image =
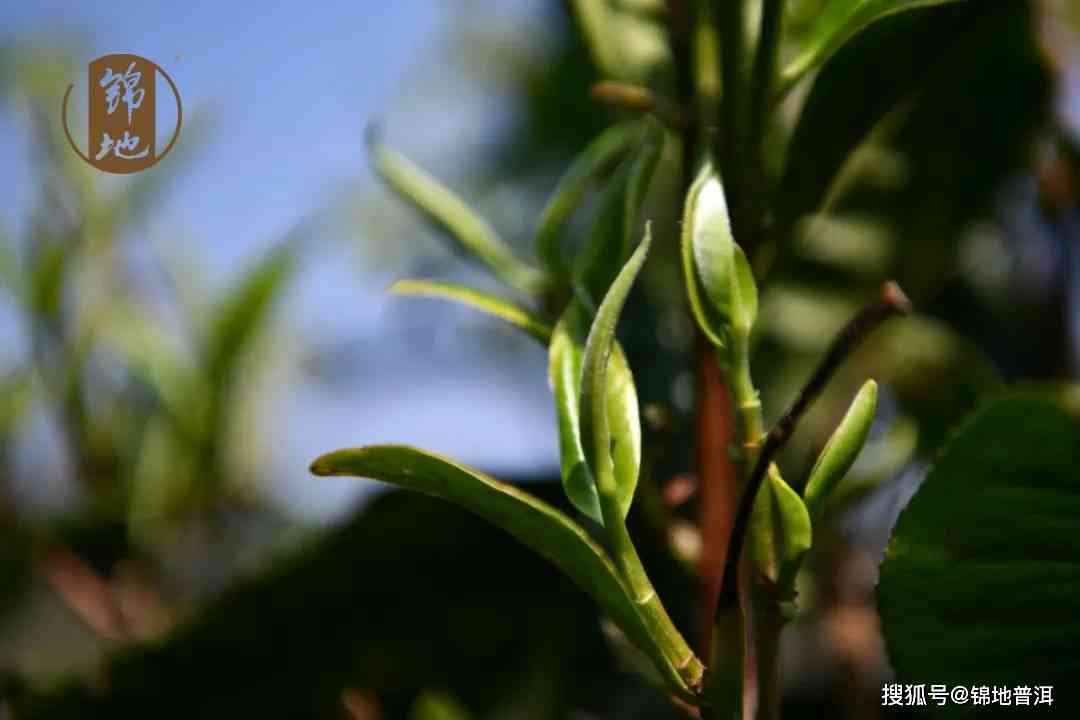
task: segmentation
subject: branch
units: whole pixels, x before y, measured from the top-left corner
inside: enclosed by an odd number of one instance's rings
[[[770,465],[778,452],[786,443],[803,414],[820,394],[836,370],[858,345],[864,339],[883,322],[894,314],[907,314],[910,310],[910,302],[897,284],[889,280],[883,285],[880,299],[862,309],[841,331],[832,342],[823,359],[792,405],[767,434],[752,472],[739,502],[725,564],[718,610],[730,609],[738,600],[738,566],[748,528],[754,500]]]

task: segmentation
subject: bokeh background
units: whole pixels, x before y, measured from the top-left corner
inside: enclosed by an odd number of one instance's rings
[[[589,56],[569,3],[537,0],[402,0],[394,3],[30,3],[0,9],[0,179],[7,191],[0,213],[0,674],[5,712],[21,717],[660,717],[673,712],[661,694],[636,680],[589,603],[551,569],[479,521],[443,504],[354,480],[311,478],[306,466],[321,451],[376,442],[405,442],[452,456],[559,502],[557,440],[543,348],[513,330],[453,305],[387,296],[385,287],[400,276],[440,277],[493,287],[373,178],[362,139],[367,125],[455,188],[527,255],[537,213],[574,152],[621,115],[590,100],[589,85],[611,74]],[[1080,364],[1080,56],[1078,12],[1069,2],[1002,2],[954,14],[964,33],[875,35],[885,61],[878,76],[847,69],[850,105],[818,104],[816,120],[840,136],[877,102],[897,101],[829,195],[813,169],[829,163],[830,144],[781,126],[769,137],[801,150],[804,172],[790,188],[788,236],[765,251],[768,277],[755,365],[768,413],[784,407],[835,331],[883,278],[897,277],[921,312],[874,337],[814,413],[836,419],[860,378],[873,374],[886,392],[871,443],[831,512],[820,554],[804,583],[805,616],[787,632],[784,661],[790,717],[876,717],[881,682],[891,676],[871,602],[876,566],[893,521],[956,421],[1004,383],[1048,383],[1073,378]],[[661,247],[621,327],[645,408],[647,473],[631,522],[679,623],[692,628],[697,580],[689,570],[700,551],[695,502],[672,489],[693,486],[693,333],[679,288],[676,261],[678,152],[669,147],[648,202]],[[62,138],[59,103],[69,82],[81,89],[88,60],[113,52],[134,52],[165,66],[183,93],[184,132],[169,158],[137,176],[108,177],[80,163]],[[808,430],[786,450],[785,467],[803,468],[827,436]],[[655,39],[648,11],[629,7],[636,47],[646,58]],[[814,0],[790,3],[793,32],[816,11]]]

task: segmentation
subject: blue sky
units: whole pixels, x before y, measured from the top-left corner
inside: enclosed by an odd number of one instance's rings
[[[467,148],[498,129],[498,103],[455,75],[447,43],[454,12],[485,10],[485,22],[508,22],[535,12],[542,2],[441,2],[406,0],[384,3],[369,0],[345,3],[83,2],[6,3],[0,11],[3,43],[52,41],[72,36],[84,42],[86,60],[113,52],[132,52],[156,61],[170,73],[183,95],[186,125],[210,118],[212,130],[194,147],[185,147],[183,135],[174,153],[149,172],[175,173],[165,198],[132,239],[199,259],[200,285],[214,290],[301,219],[349,193],[371,193],[385,203],[397,203],[374,184],[361,147],[363,126],[373,118],[388,119],[388,137],[437,170],[467,162]],[[302,360],[302,348],[322,345],[344,336],[371,350],[348,392],[318,387],[287,369],[272,370],[264,392],[257,386],[255,421],[243,430],[244,442],[269,463],[260,473],[272,498],[309,516],[338,515],[356,495],[355,482],[326,482],[315,492],[305,466],[315,454],[338,446],[397,440],[423,445],[495,471],[555,469],[557,453],[542,351],[455,309],[405,306],[430,341],[419,345],[390,323],[401,320],[403,310],[384,298],[382,290],[400,269],[392,261],[368,268],[360,226],[344,228],[352,247],[329,246],[314,253],[287,303],[281,365]],[[6,227],[17,227],[33,199],[23,126],[0,110],[0,169],[10,201],[0,213]],[[434,98],[415,97],[417,73],[434,73]],[[422,225],[405,218],[408,241],[425,242]],[[486,353],[494,335],[502,353]]]

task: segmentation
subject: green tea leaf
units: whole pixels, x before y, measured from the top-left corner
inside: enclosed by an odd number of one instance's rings
[[[625,160],[603,193],[598,214],[591,227],[584,246],[574,265],[576,289],[591,310],[607,292],[609,287],[629,256],[632,242],[638,231],[640,211],[650,182],[657,166],[663,145],[664,131],[657,121],[647,118],[641,142],[635,154]]]
[[[583,449],[580,427],[580,402],[583,355],[591,317],[577,299],[571,301],[555,328],[549,350],[549,378],[555,398],[560,440],[561,475],[565,492],[575,508],[598,523],[603,524],[596,485]],[[638,402],[630,368],[621,347],[615,342],[607,371],[614,380],[609,382],[607,400],[609,418],[622,419],[610,421],[620,427],[625,439],[615,451],[613,459],[617,474],[637,477],[640,456],[640,432]]]
[[[955,2],[960,0],[828,0],[796,55],[784,69],[781,78],[781,88],[790,88],[807,73],[825,62],[850,39],[871,24],[888,16],[907,11]]]
[[[347,475],[377,479],[453,502],[497,525],[549,561],[593,598],[618,627],[649,657],[668,681],[685,690],[685,685],[651,637],[628,591],[608,556],[583,529],[558,510],[511,485],[506,484],[440,456],[405,446],[386,445],[336,451],[316,459],[310,469],[316,475]]]
[[[632,502],[637,482],[640,459],[640,422],[632,376],[629,370],[621,374],[609,373],[618,319],[631,288],[646,258],[651,241],[648,225],[642,242],[613,282],[598,311],[588,335],[583,355],[580,404],[581,412],[581,441],[589,467],[592,471],[603,509],[612,504],[620,514],[620,520],[625,517]],[[615,408],[609,400],[612,394],[634,393],[634,401],[622,403]]]
[[[785,165],[776,198],[776,223],[781,229],[789,228],[803,215],[820,210],[853,153],[879,127],[890,122],[891,113],[922,87],[953,50],[957,38],[966,36],[979,19],[974,3],[894,15],[874,24],[835,54],[816,77],[801,111],[787,148]]]
[[[802,560],[812,543],[812,527],[807,509],[799,495],[783,480],[774,463],[769,468],[766,479],[755,498],[751,516],[750,539],[756,570],[778,589],[783,596],[791,596],[794,591],[794,580]]]
[[[567,271],[562,255],[561,239],[567,222],[580,203],[590,184],[606,171],[626,152],[637,133],[630,124],[619,124],[607,129],[592,141],[573,162],[559,182],[540,218],[535,239],[538,256],[545,270],[555,277],[566,277]]]
[[[822,516],[831,494],[853,465],[865,443],[874,419],[877,400],[877,383],[870,379],[860,389],[844,417],[826,444],[811,470],[804,494],[806,505],[812,522],[817,522]]]
[[[725,347],[732,333],[747,337],[756,319],[758,310],[758,293],[752,270],[741,248],[734,242],[723,186],[719,177],[707,164],[699,174],[687,196],[682,235],[682,258],[685,281],[692,311],[697,322],[711,342],[718,347]]]
[[[527,294],[536,294],[544,288],[545,284],[542,274],[516,257],[487,221],[477,215],[458,197],[424,170],[404,156],[382,143],[373,133],[369,133],[368,146],[374,168],[383,180],[465,251],[487,266],[495,275],[509,286]]]
[[[748,335],[757,319],[758,309],[758,292],[752,269],[741,247],[736,244],[733,249],[734,266],[732,296],[734,301],[732,305],[732,325],[736,332],[743,335]]]
[[[1080,509],[1080,422],[1054,403],[1039,397],[1012,396],[995,401],[973,415],[952,438],[896,524],[881,569],[877,598],[891,662],[904,682],[928,682],[964,685],[1052,685],[1065,689],[1080,668],[1075,649],[1080,645],[1080,536],[1076,532]]]
[[[546,344],[551,337],[552,329],[547,323],[532,313],[500,297],[472,288],[452,283],[420,280],[401,280],[392,284],[388,290],[393,293],[404,295],[444,298],[458,302],[503,320],[525,331],[541,342]]]

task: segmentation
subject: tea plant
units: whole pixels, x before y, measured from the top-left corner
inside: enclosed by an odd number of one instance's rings
[[[572,3],[596,63],[607,77],[595,90],[597,98],[643,116],[611,127],[583,149],[561,180],[535,226],[536,266],[519,258],[488,222],[426,172],[371,134],[368,149],[379,176],[446,236],[516,294],[530,299],[528,306],[473,288],[435,281],[406,280],[393,285],[393,292],[437,296],[461,302],[515,325],[546,346],[558,428],[562,481],[574,518],[526,493],[447,458],[407,446],[385,445],[335,451],[316,459],[310,468],[316,475],[351,475],[378,479],[451,501],[484,517],[548,560],[589,594],[632,644],[647,657],[666,691],[707,718],[778,717],[780,708],[778,668],[780,633],[798,610],[795,583],[830,499],[865,444],[875,415],[878,387],[867,379],[807,473],[803,493],[796,492],[774,462],[805,413],[855,347],[889,317],[909,310],[905,294],[891,281],[835,337],[793,403],[767,429],[750,357],[758,316],[758,283],[768,266],[769,241],[788,232],[800,216],[829,205],[850,159],[838,153],[821,173],[822,187],[801,188],[774,167],[770,132],[789,93],[814,71],[825,68],[866,28],[944,2],[900,0],[828,0],[802,32],[785,38],[783,0],[613,3],[581,1]],[[641,420],[632,370],[615,334],[620,315],[653,245],[653,228],[642,214],[651,181],[667,143],[677,144],[682,160],[683,214],[679,242],[685,297],[710,361],[720,366],[736,417],[736,442],[727,450],[738,471],[737,501],[723,562],[709,650],[697,654],[673,622],[643,564],[625,523],[642,470]],[[930,592],[908,550],[929,522],[914,514],[901,521],[882,591],[898,586]],[[567,243],[572,218],[593,185],[604,183],[594,218],[580,242]],[[821,107],[811,95],[797,124],[804,137],[827,129],[811,125]],[[867,132],[888,115],[884,106],[861,120]],[[1072,430],[1068,419],[1048,421],[1062,441]],[[1076,492],[1066,469],[1054,491]],[[1064,449],[1046,462],[1056,469],[1069,466]],[[906,606],[892,594],[882,604],[891,623],[889,607]],[[1020,457],[1016,478],[1032,466]],[[1062,572],[1074,580],[1075,564]],[[937,559],[933,570],[949,572]],[[1063,610],[1048,597],[1044,605]]]

